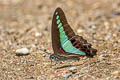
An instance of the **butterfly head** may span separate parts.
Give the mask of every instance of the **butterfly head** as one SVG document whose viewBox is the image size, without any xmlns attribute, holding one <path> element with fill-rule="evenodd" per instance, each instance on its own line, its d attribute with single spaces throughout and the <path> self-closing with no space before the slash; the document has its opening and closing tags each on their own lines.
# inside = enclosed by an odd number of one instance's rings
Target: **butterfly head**
<svg viewBox="0 0 120 80">
<path fill-rule="evenodd" d="M 58 61 L 58 56 L 55 54 L 51 54 L 53 55 L 49 55 L 51 56 L 49 57 L 51 61 Z"/>
<path fill-rule="evenodd" d="M 49 55 L 51 56 L 49 57 L 51 61 L 51 68 L 52 66 L 52 62 L 54 61 L 58 62 L 56 61 L 59 61 L 58 56 L 57 54 L 51 54 L 53 55 Z"/>
</svg>

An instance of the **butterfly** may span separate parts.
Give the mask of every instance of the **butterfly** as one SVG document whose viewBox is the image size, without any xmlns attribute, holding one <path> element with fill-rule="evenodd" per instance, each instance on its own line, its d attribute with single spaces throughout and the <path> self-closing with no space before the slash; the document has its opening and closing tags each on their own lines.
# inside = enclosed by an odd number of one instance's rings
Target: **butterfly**
<svg viewBox="0 0 120 80">
<path fill-rule="evenodd" d="M 82 36 L 76 35 L 73 30 L 68 23 L 65 15 L 62 9 L 58 7 L 55 11 L 53 16 L 52 23 L 51 33 L 52 35 L 51 34 L 52 40 L 52 45 L 54 53 L 55 54 L 50 55 L 50 59 L 51 61 L 56 60 L 54 61 L 64 60 L 75 59 L 79 60 L 80 58 L 78 57 L 85 57 L 83 56 L 92 57 L 95 55 L 96 55 L 97 50 L 91 47 L 93 46 L 85 40 Z"/>
</svg>

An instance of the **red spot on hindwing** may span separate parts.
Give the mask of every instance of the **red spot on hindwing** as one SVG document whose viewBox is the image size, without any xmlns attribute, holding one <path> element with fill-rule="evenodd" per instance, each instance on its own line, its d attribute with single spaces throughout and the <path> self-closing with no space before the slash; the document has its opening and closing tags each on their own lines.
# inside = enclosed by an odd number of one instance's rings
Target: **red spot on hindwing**
<svg viewBox="0 0 120 80">
<path fill-rule="evenodd" d="M 79 47 L 78 43 L 77 45 L 76 43 L 75 47 Z"/>
<path fill-rule="evenodd" d="M 85 55 L 80 55 L 81 58 L 85 57 Z"/>
<path fill-rule="evenodd" d="M 65 53 L 63 49 L 60 48 L 60 51 L 63 53 Z"/>
<path fill-rule="evenodd" d="M 61 47 L 60 50 L 62 53 L 66 53 L 65 52 Z M 81 58 L 85 57 L 85 55 L 80 55 Z"/>
</svg>

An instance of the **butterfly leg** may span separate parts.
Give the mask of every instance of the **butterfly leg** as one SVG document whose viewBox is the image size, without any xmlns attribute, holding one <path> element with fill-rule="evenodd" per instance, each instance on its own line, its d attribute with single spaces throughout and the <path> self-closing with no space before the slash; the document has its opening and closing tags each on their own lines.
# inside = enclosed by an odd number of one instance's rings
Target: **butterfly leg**
<svg viewBox="0 0 120 80">
<path fill-rule="evenodd" d="M 59 62 L 59 60 L 56 56 L 55 61 L 57 65 Z"/>
<path fill-rule="evenodd" d="M 52 59 L 51 62 L 50 66 L 52 69 Z"/>
<path fill-rule="evenodd" d="M 55 60 L 55 55 L 53 53 L 51 56 L 50 54 L 50 58 L 49 56 L 51 63 L 50 67 L 52 67 L 53 60 L 54 62 Z"/>
<path fill-rule="evenodd" d="M 88 63 L 88 70 L 90 70 L 90 63 Z M 88 60 L 90 61 L 89 57 Z"/>
<path fill-rule="evenodd" d="M 57 62 L 56 63 L 56 65 L 59 61 L 59 55 L 55 54 L 51 54 L 53 55 L 50 55 L 51 64 L 51 68 L 52 66 L 53 61 Z"/>
<path fill-rule="evenodd" d="M 80 59 L 80 58 L 78 58 L 77 60 L 79 63 Z"/>
<path fill-rule="evenodd" d="M 59 61 L 58 60 L 54 60 L 56 65 L 57 64 L 58 64 Z M 51 60 L 51 64 L 50 66 L 52 69 L 53 60 Z"/>
</svg>

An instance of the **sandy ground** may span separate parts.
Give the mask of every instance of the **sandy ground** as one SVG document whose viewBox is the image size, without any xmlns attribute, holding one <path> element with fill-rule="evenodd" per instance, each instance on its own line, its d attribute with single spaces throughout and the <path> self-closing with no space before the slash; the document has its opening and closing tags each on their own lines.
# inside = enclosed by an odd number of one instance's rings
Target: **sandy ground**
<svg viewBox="0 0 120 80">
<path fill-rule="evenodd" d="M 54 0 L 0 0 L 0 80 L 65 80 L 67 79 L 63 76 L 67 73 L 71 74 L 71 76 L 66 80 L 120 80 L 120 0 L 64 0 L 58 0 L 60 1 Z M 82 59 L 78 62 L 74 61 L 70 62 L 69 61 L 61 62 L 58 64 L 54 63 L 52 67 L 50 67 L 51 63 L 50 62 L 49 57 L 53 52 L 51 44 L 51 40 L 50 33 L 52 18 L 54 11 L 57 7 L 61 7 L 64 11 L 69 22 L 71 26 L 78 35 L 82 36 L 90 42 L 92 43 L 93 47 L 97 49 L 98 50 L 97 55 L 93 58 L 84 58 Z M 22 48 L 28 48 L 30 52 L 30 54 L 25 56 L 16 56 L 16 50 Z M 69 70 L 73 65 L 77 69 L 72 72 Z"/>
</svg>

